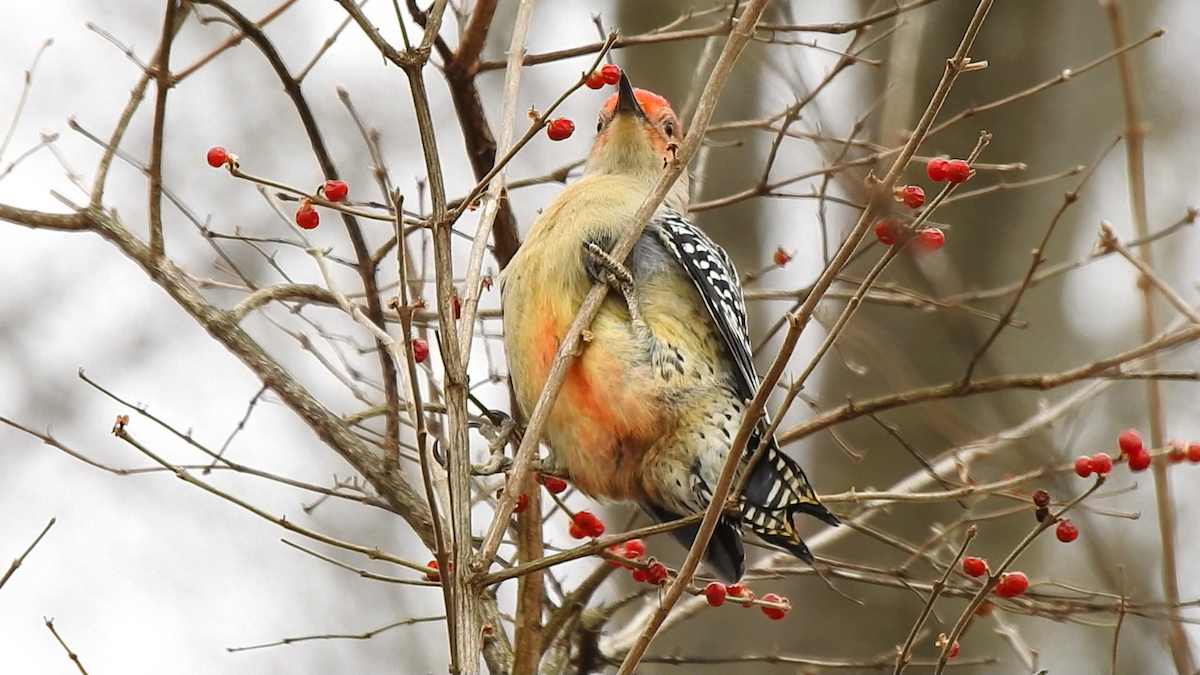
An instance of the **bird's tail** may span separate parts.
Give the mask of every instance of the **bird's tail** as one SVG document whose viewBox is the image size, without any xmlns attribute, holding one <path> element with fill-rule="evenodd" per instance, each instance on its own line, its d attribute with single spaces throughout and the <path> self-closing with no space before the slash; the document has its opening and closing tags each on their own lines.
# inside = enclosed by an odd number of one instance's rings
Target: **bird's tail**
<svg viewBox="0 0 1200 675">
<path fill-rule="evenodd" d="M 746 525 L 764 541 L 781 547 L 807 562 L 812 562 L 812 555 L 795 528 L 793 517 L 798 512 L 815 517 L 832 526 L 838 526 L 840 522 L 820 501 L 800 466 L 776 447 L 773 442 L 752 470 L 744 491 L 741 507 Z"/>
<path fill-rule="evenodd" d="M 745 571 L 744 552 L 741 536 L 741 529 L 737 524 L 721 517 L 705 550 L 704 560 L 712 571 L 723 581 L 733 583 L 741 579 Z M 686 548 L 690 549 L 699 531 L 699 522 L 670 531 L 672 536 Z M 641 505 L 657 522 L 670 522 L 681 517 L 649 503 Z"/>
</svg>

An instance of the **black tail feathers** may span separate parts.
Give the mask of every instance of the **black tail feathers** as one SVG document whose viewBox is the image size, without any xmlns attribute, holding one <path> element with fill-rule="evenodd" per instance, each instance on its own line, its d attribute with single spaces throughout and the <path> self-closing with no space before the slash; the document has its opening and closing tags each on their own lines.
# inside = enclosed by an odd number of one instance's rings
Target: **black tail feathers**
<svg viewBox="0 0 1200 675">
<path fill-rule="evenodd" d="M 723 581 L 732 583 L 741 579 L 745 570 L 745 558 L 740 529 L 738 525 L 722 517 L 718 522 L 713 534 L 705 550 L 704 560 L 716 576 Z M 699 531 L 699 523 L 677 528 L 671 532 L 672 536 L 686 548 L 690 549 Z M 652 504 L 642 504 L 643 508 L 658 522 L 670 522 L 681 517 Z"/>
</svg>

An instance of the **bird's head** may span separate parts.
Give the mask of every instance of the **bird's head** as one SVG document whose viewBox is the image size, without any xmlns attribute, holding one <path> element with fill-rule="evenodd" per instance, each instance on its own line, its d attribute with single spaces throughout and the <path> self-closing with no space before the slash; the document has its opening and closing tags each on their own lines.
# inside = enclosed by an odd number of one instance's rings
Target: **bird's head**
<svg viewBox="0 0 1200 675">
<path fill-rule="evenodd" d="M 658 180 L 668 163 L 673 161 L 684 134 L 682 126 L 667 100 L 651 91 L 633 88 L 628 78 L 622 73 L 617 92 L 609 97 L 600 111 L 595 142 L 588 157 L 585 174 L 616 174 L 636 176 L 651 184 Z M 687 202 L 687 179 L 685 171 L 664 202 L 677 209 Z"/>
</svg>

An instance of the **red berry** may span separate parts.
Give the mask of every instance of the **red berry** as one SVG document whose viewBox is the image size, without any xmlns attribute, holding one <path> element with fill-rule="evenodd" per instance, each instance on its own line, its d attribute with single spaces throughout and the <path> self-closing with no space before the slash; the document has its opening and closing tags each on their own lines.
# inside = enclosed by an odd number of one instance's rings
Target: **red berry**
<svg viewBox="0 0 1200 675">
<path fill-rule="evenodd" d="M 956 640 L 951 647 L 949 652 L 946 658 L 951 659 L 955 658 L 958 655 L 960 648 L 959 644 Z"/>
<path fill-rule="evenodd" d="M 773 620 L 780 620 L 784 618 L 788 610 L 784 608 L 762 606 L 762 611 L 767 617 Z M 767 593 L 761 599 L 766 602 L 784 603 L 784 599 L 774 593 Z"/>
<path fill-rule="evenodd" d="M 316 228 L 319 224 L 319 215 L 312 207 L 306 204 L 296 211 L 295 220 L 298 226 L 304 229 L 310 230 Z"/>
<path fill-rule="evenodd" d="M 514 506 L 513 513 L 522 513 L 529 507 L 529 498 L 527 494 L 521 493 L 518 497 L 516 505 Z"/>
<path fill-rule="evenodd" d="M 1101 475 L 1109 473 L 1111 471 L 1113 464 L 1112 458 L 1105 453 L 1098 453 L 1091 458 L 1091 466 L 1094 473 Z"/>
<path fill-rule="evenodd" d="M 412 343 L 413 355 L 415 363 L 421 363 L 425 361 L 429 354 L 429 349 L 427 341 L 421 338 L 413 338 Z"/>
<path fill-rule="evenodd" d="M 969 179 L 971 172 L 969 164 L 962 160 L 954 159 L 946 162 L 945 167 L 946 178 L 949 182 L 957 184 L 962 183 Z"/>
<path fill-rule="evenodd" d="M 647 581 L 647 574 L 645 571 L 638 569 L 634 569 L 631 574 L 633 581 L 639 583 L 643 583 Z"/>
<path fill-rule="evenodd" d="M 916 246 L 920 249 L 928 252 L 937 251 L 944 245 L 945 241 L 944 233 L 939 228 L 927 228 L 919 232 L 915 239 Z"/>
<path fill-rule="evenodd" d="M 425 579 L 434 583 L 440 582 L 440 575 L 438 572 L 438 564 L 436 560 L 432 560 L 427 563 L 427 567 L 432 568 L 433 571 L 427 571 L 425 575 Z"/>
<path fill-rule="evenodd" d="M 573 519 L 573 525 L 577 527 L 587 537 L 598 537 L 602 535 L 605 529 L 604 523 L 591 512 L 586 510 L 576 513 Z"/>
<path fill-rule="evenodd" d="M 1024 573 L 1020 572 L 1009 572 L 1002 575 L 995 588 L 997 595 L 1004 598 L 1010 598 L 1018 596 L 1022 594 L 1028 589 L 1029 583 L 1028 579 Z"/>
<path fill-rule="evenodd" d="M 206 157 L 207 163 L 214 168 L 218 168 L 224 165 L 229 160 L 229 156 L 224 148 L 218 146 L 208 149 Z"/>
<path fill-rule="evenodd" d="M 990 616 L 994 608 L 994 604 L 989 600 L 984 600 L 978 607 L 976 611 L 976 615 L 982 617 Z"/>
<path fill-rule="evenodd" d="M 626 558 L 637 559 L 644 556 L 646 549 L 644 541 L 640 539 L 634 539 L 625 543 Z"/>
<path fill-rule="evenodd" d="M 704 590 L 704 594 L 709 604 L 713 607 L 718 607 L 724 604 L 727 594 L 727 590 L 723 583 L 717 582 L 711 582 Z"/>
<path fill-rule="evenodd" d="M 1049 506 L 1050 502 L 1050 495 L 1046 490 L 1038 489 L 1033 492 L 1031 496 L 1032 502 L 1039 508 L 1045 508 Z"/>
<path fill-rule="evenodd" d="M 574 539 L 583 539 L 587 537 L 587 534 L 584 529 L 579 526 L 574 520 L 569 525 L 569 535 Z"/>
<path fill-rule="evenodd" d="M 738 582 L 727 587 L 727 592 L 730 597 L 742 597 L 748 590 L 743 582 Z"/>
<path fill-rule="evenodd" d="M 1173 464 L 1177 464 L 1183 462 L 1187 457 L 1187 453 L 1185 445 L 1178 441 L 1169 441 L 1168 446 L 1169 450 L 1167 456 L 1168 461 Z"/>
<path fill-rule="evenodd" d="M 602 88 L 606 83 L 602 72 L 598 71 L 593 71 L 585 82 L 585 85 L 589 88 L 594 90 Z"/>
<path fill-rule="evenodd" d="M 1078 476 L 1085 478 L 1089 477 L 1093 471 L 1092 458 L 1085 456 L 1080 456 L 1075 460 L 1074 469 Z"/>
<path fill-rule="evenodd" d="M 348 195 L 348 186 L 343 182 L 339 180 L 332 180 L 325 183 L 323 187 L 324 194 L 329 201 L 336 202 L 342 201 Z"/>
<path fill-rule="evenodd" d="M 1128 429 L 1120 434 L 1118 438 L 1118 444 L 1120 448 L 1121 455 L 1129 455 L 1134 453 L 1143 448 L 1143 442 L 1139 432 L 1133 429 Z"/>
<path fill-rule="evenodd" d="M 1143 471 L 1151 465 L 1152 461 L 1150 453 L 1142 447 L 1136 452 L 1130 454 L 1128 458 L 1128 464 L 1131 471 L 1138 472 Z"/>
<path fill-rule="evenodd" d="M 877 222 L 874 227 L 874 232 L 879 242 L 885 245 L 892 245 L 896 242 L 899 231 L 898 225 L 894 221 L 887 219 L 882 219 Z"/>
<path fill-rule="evenodd" d="M 923 205 L 925 201 L 925 193 L 921 187 L 909 185 L 897 188 L 896 193 L 896 198 L 909 208 L 916 209 Z"/>
<path fill-rule="evenodd" d="M 614 544 L 607 549 L 611 554 L 622 557 L 627 557 L 627 552 L 623 544 Z M 606 564 L 614 568 L 619 568 L 624 566 L 622 562 L 610 559 L 605 559 Z"/>
<path fill-rule="evenodd" d="M 573 133 L 575 129 L 574 123 L 570 120 L 566 118 L 556 118 L 548 122 L 547 127 L 547 134 L 551 140 L 560 141 L 569 138 Z"/>
<path fill-rule="evenodd" d="M 947 160 L 943 158 L 936 158 L 929 161 L 927 165 L 927 174 L 930 179 L 935 182 L 941 182 L 947 179 Z"/>
<path fill-rule="evenodd" d="M 542 477 L 542 483 L 550 494 L 558 494 L 566 490 L 568 486 L 565 480 L 552 476 Z"/>
<path fill-rule="evenodd" d="M 621 75 L 621 71 L 620 67 L 613 64 L 606 64 L 599 71 L 603 81 L 605 84 L 614 85 L 619 83 Z"/>
<path fill-rule="evenodd" d="M 655 585 L 664 584 L 667 580 L 669 575 L 667 570 L 663 564 L 658 562 L 653 562 L 646 570 L 646 582 Z"/>
<path fill-rule="evenodd" d="M 1192 443 L 1187 446 L 1186 455 L 1189 462 L 1194 463 L 1200 463 L 1200 443 Z"/>
<path fill-rule="evenodd" d="M 1056 535 L 1059 541 L 1065 543 L 1069 543 L 1078 538 L 1079 534 L 1078 528 L 1069 520 L 1063 520 L 1058 525 L 1056 529 Z"/>
<path fill-rule="evenodd" d="M 773 255 L 773 261 L 776 266 L 785 266 L 793 257 L 781 247 L 778 247 Z"/>
<path fill-rule="evenodd" d="M 962 563 L 964 572 L 969 576 L 977 578 L 982 576 L 987 573 L 987 563 L 982 559 L 977 557 L 969 556 L 964 558 Z"/>
</svg>

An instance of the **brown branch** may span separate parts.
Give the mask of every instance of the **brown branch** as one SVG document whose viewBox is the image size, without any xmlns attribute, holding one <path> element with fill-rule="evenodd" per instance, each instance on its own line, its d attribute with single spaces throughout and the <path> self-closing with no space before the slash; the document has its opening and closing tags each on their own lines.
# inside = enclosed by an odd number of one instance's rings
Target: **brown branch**
<svg viewBox="0 0 1200 675">
<path fill-rule="evenodd" d="M 1194 324 L 1200 324 L 1200 315 L 1142 258 L 1136 255 L 1125 246 L 1117 237 L 1109 223 L 1102 221 L 1100 246 L 1107 251 L 1114 251 L 1137 269 L 1142 276 L 1143 284 L 1147 283 L 1159 291 L 1177 311 Z"/>
<path fill-rule="evenodd" d="M 232 653 L 262 649 L 279 646 L 284 646 L 303 642 L 321 640 L 368 640 L 382 633 L 396 628 L 424 623 L 446 621 L 446 616 L 432 616 L 406 619 L 389 623 L 382 626 L 359 633 L 323 634 L 284 638 L 274 642 L 238 647 L 227 647 L 226 652 Z"/>
<path fill-rule="evenodd" d="M 856 21 L 819 24 L 761 24 L 759 28 L 763 30 L 797 32 L 815 32 L 833 34 L 841 34 L 856 31 L 932 3 L 937 0 L 916 0 L 905 5 L 898 5 L 890 9 L 873 14 Z"/>
<path fill-rule="evenodd" d="M 1148 222 L 1144 146 L 1146 131 L 1142 115 L 1137 76 L 1130 51 L 1121 51 L 1118 60 L 1125 124 L 1123 135 L 1125 139 L 1129 196 L 1135 237 L 1142 238 L 1148 234 Z M 1169 473 L 1165 462 L 1157 462 L 1152 466 L 1160 537 L 1163 554 L 1161 576 L 1164 594 L 1169 603 L 1178 604 L 1180 596 L 1178 576 L 1175 526 L 1177 522 L 1175 503 L 1171 494 Z M 1178 675 L 1188 675 L 1196 670 L 1189 639 L 1177 612 L 1173 612 L 1165 634 Z M 1162 446 L 1165 437 L 1166 415 L 1159 383 L 1149 379 L 1145 385 L 1149 417 L 1150 441 L 1155 447 Z M 1102 5 L 1109 17 L 1115 48 L 1120 49 L 1128 44 L 1123 15 L 1117 0 L 1102 0 Z M 1152 290 L 1149 284 L 1141 283 L 1142 305 L 1142 340 L 1150 340 L 1157 331 Z M 1148 267 L 1153 268 L 1152 253 L 1150 246 L 1141 246 L 1138 252 Z M 1157 360 L 1152 354 L 1147 363 L 1147 369 L 1157 370 Z"/>
<path fill-rule="evenodd" d="M 460 37 L 459 43 L 451 61 L 455 63 L 474 64 L 478 62 L 498 4 L 497 0 L 478 0 L 473 6 L 469 20 Z"/>
<path fill-rule="evenodd" d="M 683 564 L 660 597 L 659 606 L 646 623 L 621 664 L 617 675 L 629 675 L 634 671 L 669 613 L 690 583 L 721 515 L 737 472 L 738 465 L 746 439 L 735 438 L 700 525 Z M 750 0 L 737 21 L 732 23 L 729 36 L 703 90 L 690 127 L 694 130 L 684 141 L 679 164 L 686 163 L 698 147 L 716 104 L 717 97 L 728 79 L 739 56 L 752 37 L 756 26 L 767 4 L 765 0 Z M 625 260 L 652 212 L 646 205 L 656 207 L 675 177 L 668 174 L 669 182 L 661 182 L 649 201 L 640 208 L 634 221 L 640 224 L 624 236 L 612 253 L 617 260 Z M 748 410 L 740 432 L 752 426 L 754 414 Z M 602 296 L 606 293 L 594 288 L 592 294 Z"/>
<path fill-rule="evenodd" d="M 929 401 L 965 397 L 1011 389 L 1047 390 L 1088 379 L 1105 377 L 1105 373 L 1128 362 L 1200 339 L 1200 327 L 1194 325 L 1162 336 L 1148 343 L 1083 366 L 1053 374 L 1003 376 L 964 383 L 960 381 L 848 403 L 821 414 L 782 432 L 777 437 L 781 444 L 794 442 L 825 428 L 869 414 Z"/>
<path fill-rule="evenodd" d="M 1066 193 L 1062 203 L 1052 218 L 1037 247 L 1033 250 L 1031 262 L 1021 285 L 1000 320 L 974 354 L 965 371 L 962 381 L 965 383 L 969 382 L 977 366 L 991 346 L 1007 326 L 1040 266 L 1045 262 L 1044 254 L 1050 239 L 1058 224 L 1070 206 L 1078 200 L 1080 190 L 1084 187 L 1108 154 L 1120 139 L 1118 136 L 1103 152 L 1097 160 L 1081 179 L 1075 189 Z"/>
<path fill-rule="evenodd" d="M 154 67 L 156 94 L 151 133 L 151 142 L 149 168 L 149 210 L 148 214 L 150 249 L 152 256 L 162 256 L 164 249 L 162 211 L 162 167 L 163 141 L 167 96 L 172 84 L 169 64 L 171 48 L 175 37 L 187 14 L 187 7 L 181 11 L 177 0 L 167 0 L 162 32 Z"/>
<path fill-rule="evenodd" d="M 949 577 L 957 568 L 958 563 L 962 558 L 971 542 L 977 534 L 976 526 L 971 526 L 966 531 L 963 542 L 954 558 L 947 566 L 944 572 L 938 581 L 934 583 L 932 590 L 920 614 L 914 623 L 906 640 L 900 650 L 895 662 L 894 675 L 901 675 L 904 670 L 909 665 L 911 649 L 926 620 L 931 613 L 936 601 L 945 589 Z"/>
<path fill-rule="evenodd" d="M 991 569 L 987 578 L 963 611 L 944 643 L 934 675 L 940 675 L 944 670 L 952 648 L 962 634 L 970 620 L 974 617 L 979 606 L 995 587 L 1004 572 L 1008 570 L 1019 556 L 1026 550 L 1041 533 L 1058 523 L 1062 515 L 1091 495 L 1106 482 L 1107 475 L 1098 475 L 1092 486 L 1086 491 L 1054 513 L 1042 519 L 1037 525 L 1009 554 L 995 569 Z"/>
<path fill-rule="evenodd" d="M 299 117 L 309 141 L 310 146 L 325 178 L 331 180 L 338 178 L 338 172 L 322 136 L 319 126 L 298 81 L 291 74 L 278 51 L 259 25 L 254 23 L 224 0 L 193 0 L 199 4 L 208 4 L 215 7 L 231 19 L 238 28 L 262 54 L 272 68 Z M 367 307 L 366 315 L 374 325 L 384 325 L 382 308 L 374 264 L 357 219 L 348 213 L 341 212 L 342 221 L 353 249 Z M 383 343 L 377 339 L 376 348 L 387 407 L 383 448 L 385 457 L 384 470 L 388 469 L 399 452 L 399 398 L 396 368 Z M 423 507 L 419 512 L 422 516 L 422 524 L 427 527 L 430 523 L 427 510 Z M 406 485 L 406 498 L 416 494 Z M 391 470 L 386 473 L 401 475 L 400 470 Z M 350 6 L 357 8 L 351 1 Z"/>
<path fill-rule="evenodd" d="M 245 34 L 240 32 L 229 37 L 219 46 L 173 76 L 172 86 L 176 85 L 214 59 L 226 50 L 238 46 L 246 38 Z M 281 15 L 298 0 L 283 0 L 280 5 L 266 14 L 255 23 L 262 28 L 266 26 Z"/>
</svg>

